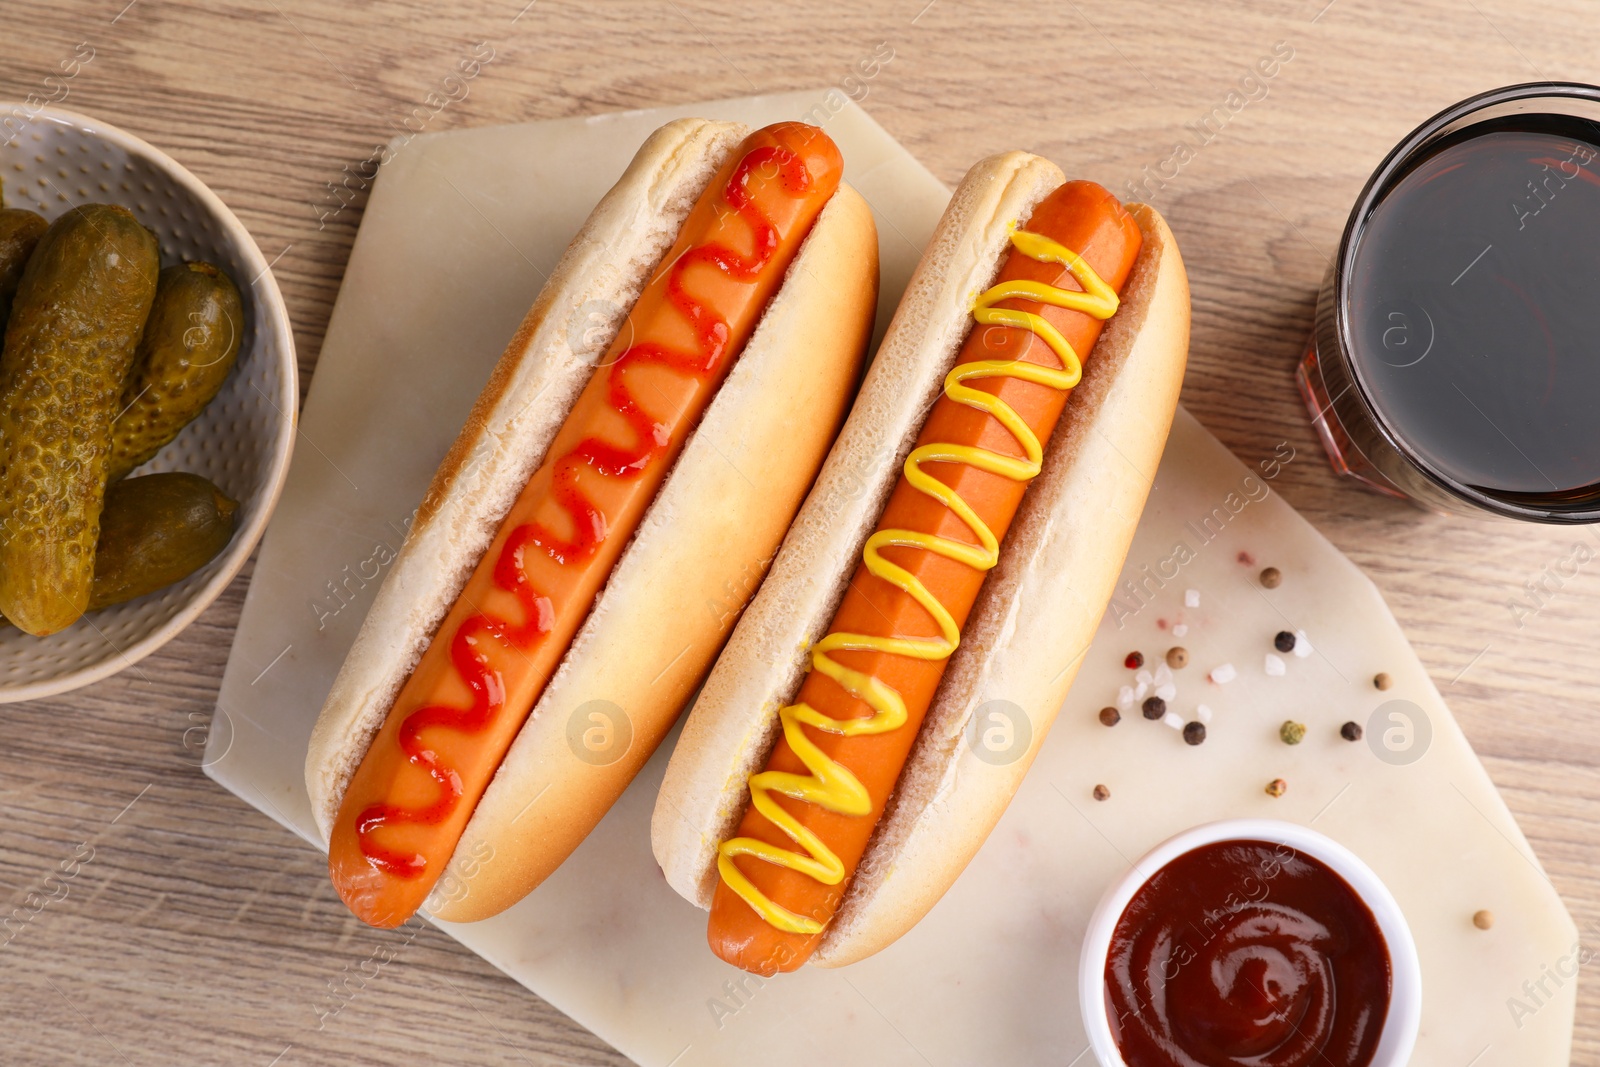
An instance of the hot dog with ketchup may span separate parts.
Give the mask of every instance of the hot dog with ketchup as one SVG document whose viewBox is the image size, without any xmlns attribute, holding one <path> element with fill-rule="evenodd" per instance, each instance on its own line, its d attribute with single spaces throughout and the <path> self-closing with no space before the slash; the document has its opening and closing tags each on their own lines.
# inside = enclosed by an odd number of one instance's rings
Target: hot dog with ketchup
<svg viewBox="0 0 1600 1067">
<path fill-rule="evenodd" d="M 579 844 L 658 744 L 719 647 L 810 485 L 844 410 L 876 306 L 876 241 L 869 210 L 843 181 L 839 150 L 818 128 L 788 122 L 750 133 L 733 124 L 684 120 L 655 133 L 573 242 L 502 359 L 429 491 L 325 706 L 307 758 L 307 785 L 329 845 L 330 877 L 352 912 L 373 926 L 397 926 L 421 907 L 449 920 L 484 918 L 525 896 Z M 603 346 L 586 329 L 595 309 L 627 309 L 602 324 Z"/>
<path fill-rule="evenodd" d="M 656 855 L 674 888 L 711 911 L 707 940 L 722 959 L 761 974 L 853 961 L 880 949 L 915 923 L 954 880 L 1003 811 L 1043 736 L 1108 601 L 1172 419 L 1187 349 L 1187 288 L 1175 243 L 1153 209 L 1126 209 L 1099 185 L 1069 181 L 1045 160 L 1016 152 L 979 163 L 958 190 L 896 315 L 849 421 L 769 576 L 707 681 L 668 768 L 652 829 Z M 966 737 L 994 700 L 1026 719 L 1024 749 L 998 758 Z M 878 454 L 886 471 L 860 504 L 844 500 L 839 486 Z M 881 402 L 934 392 L 932 407 Z"/>
</svg>

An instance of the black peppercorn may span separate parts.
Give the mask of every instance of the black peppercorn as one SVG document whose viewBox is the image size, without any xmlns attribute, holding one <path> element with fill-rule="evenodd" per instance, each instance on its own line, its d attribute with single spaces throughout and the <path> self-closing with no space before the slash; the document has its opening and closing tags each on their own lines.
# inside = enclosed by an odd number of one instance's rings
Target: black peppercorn
<svg viewBox="0 0 1600 1067">
<path fill-rule="evenodd" d="M 1166 714 L 1166 705 L 1163 699 L 1156 696 L 1148 697 L 1143 703 L 1142 708 L 1144 717 L 1149 720 L 1159 720 Z"/>
<path fill-rule="evenodd" d="M 1353 742 L 1361 740 L 1363 736 L 1363 728 L 1359 723 L 1352 721 L 1347 721 L 1340 727 L 1340 734 L 1345 740 Z"/>
<path fill-rule="evenodd" d="M 1289 653 L 1294 650 L 1296 643 L 1296 638 L 1294 634 L 1288 631 L 1280 631 L 1275 635 L 1274 642 L 1274 646 L 1278 652 Z"/>
<path fill-rule="evenodd" d="M 1192 746 L 1201 744 L 1205 741 L 1207 733 L 1206 727 L 1202 722 L 1192 721 L 1183 726 L 1183 737 L 1186 743 Z"/>
</svg>

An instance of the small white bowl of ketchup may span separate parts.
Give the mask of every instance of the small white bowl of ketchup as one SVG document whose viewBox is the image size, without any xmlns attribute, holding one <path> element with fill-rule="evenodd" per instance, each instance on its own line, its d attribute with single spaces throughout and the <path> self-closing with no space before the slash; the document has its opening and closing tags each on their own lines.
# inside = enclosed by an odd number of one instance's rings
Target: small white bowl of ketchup
<svg viewBox="0 0 1600 1067">
<path fill-rule="evenodd" d="M 1189 1067 L 1193 1064 L 1268 1063 L 1283 1067 L 1401 1067 L 1409 1061 L 1420 1021 L 1421 979 L 1415 944 L 1399 906 L 1373 871 L 1347 848 L 1307 827 L 1275 820 L 1242 819 L 1210 823 L 1178 834 L 1151 850 L 1105 893 L 1089 923 L 1080 960 L 1080 1008 L 1092 1049 L 1101 1067 Z"/>
</svg>

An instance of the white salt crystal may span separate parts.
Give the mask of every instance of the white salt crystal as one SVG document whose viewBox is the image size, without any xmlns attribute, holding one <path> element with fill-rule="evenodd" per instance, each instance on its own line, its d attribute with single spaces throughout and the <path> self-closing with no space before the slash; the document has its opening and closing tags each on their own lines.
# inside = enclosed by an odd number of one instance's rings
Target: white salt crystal
<svg viewBox="0 0 1600 1067">
<path fill-rule="evenodd" d="M 1213 713 L 1209 706 L 1203 704 L 1199 704 L 1196 709 L 1197 716 L 1200 722 L 1205 723 L 1209 723 L 1212 721 Z"/>
<path fill-rule="evenodd" d="M 1218 684 L 1225 684 L 1232 681 L 1238 675 L 1232 663 L 1225 663 L 1213 669 L 1209 676 L 1210 680 Z"/>
<path fill-rule="evenodd" d="M 1280 677 L 1286 675 L 1286 662 L 1276 654 L 1268 653 L 1265 657 L 1264 668 L 1267 675 L 1275 677 Z"/>
</svg>

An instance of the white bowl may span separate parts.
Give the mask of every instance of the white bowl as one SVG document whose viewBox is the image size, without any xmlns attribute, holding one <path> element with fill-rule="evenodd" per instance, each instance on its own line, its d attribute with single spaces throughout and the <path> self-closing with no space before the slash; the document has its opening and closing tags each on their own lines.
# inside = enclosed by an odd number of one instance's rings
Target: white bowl
<svg viewBox="0 0 1600 1067">
<path fill-rule="evenodd" d="M 245 228 L 215 194 L 177 162 L 143 141 L 102 122 L 67 111 L 0 102 L 0 167 L 6 206 L 27 208 L 52 218 L 81 203 L 102 202 L 128 207 L 159 238 L 163 267 L 184 260 L 209 260 L 229 273 L 242 293 L 245 321 L 237 364 L 212 404 L 139 472 L 182 470 L 206 476 L 240 504 L 234 538 L 218 557 L 183 581 L 139 599 L 85 616 L 66 630 L 45 638 L 30 637 L 11 627 L 0 627 L 0 703 L 32 699 L 76 689 L 125 669 L 164 644 L 197 617 L 235 577 L 255 547 L 281 491 L 292 451 L 298 392 L 293 335 L 281 294 L 262 254 Z"/>
<path fill-rule="evenodd" d="M 1390 953 L 1392 981 L 1389 1007 L 1371 1067 L 1404 1067 L 1408 1062 L 1419 1028 L 1421 1004 L 1421 974 L 1415 944 L 1399 905 L 1373 871 L 1352 852 L 1326 836 L 1299 824 L 1267 819 L 1239 819 L 1215 822 L 1187 830 L 1158 845 L 1135 863 L 1131 871 L 1107 890 L 1090 919 L 1080 957 L 1079 984 L 1081 1014 L 1091 1046 L 1101 1067 L 1127 1067 L 1113 1036 L 1106 1008 L 1105 967 L 1115 926 L 1134 895 L 1154 873 L 1179 856 L 1200 847 L 1227 840 L 1250 840 L 1281 844 L 1316 859 L 1341 876 L 1371 910 Z"/>
</svg>

